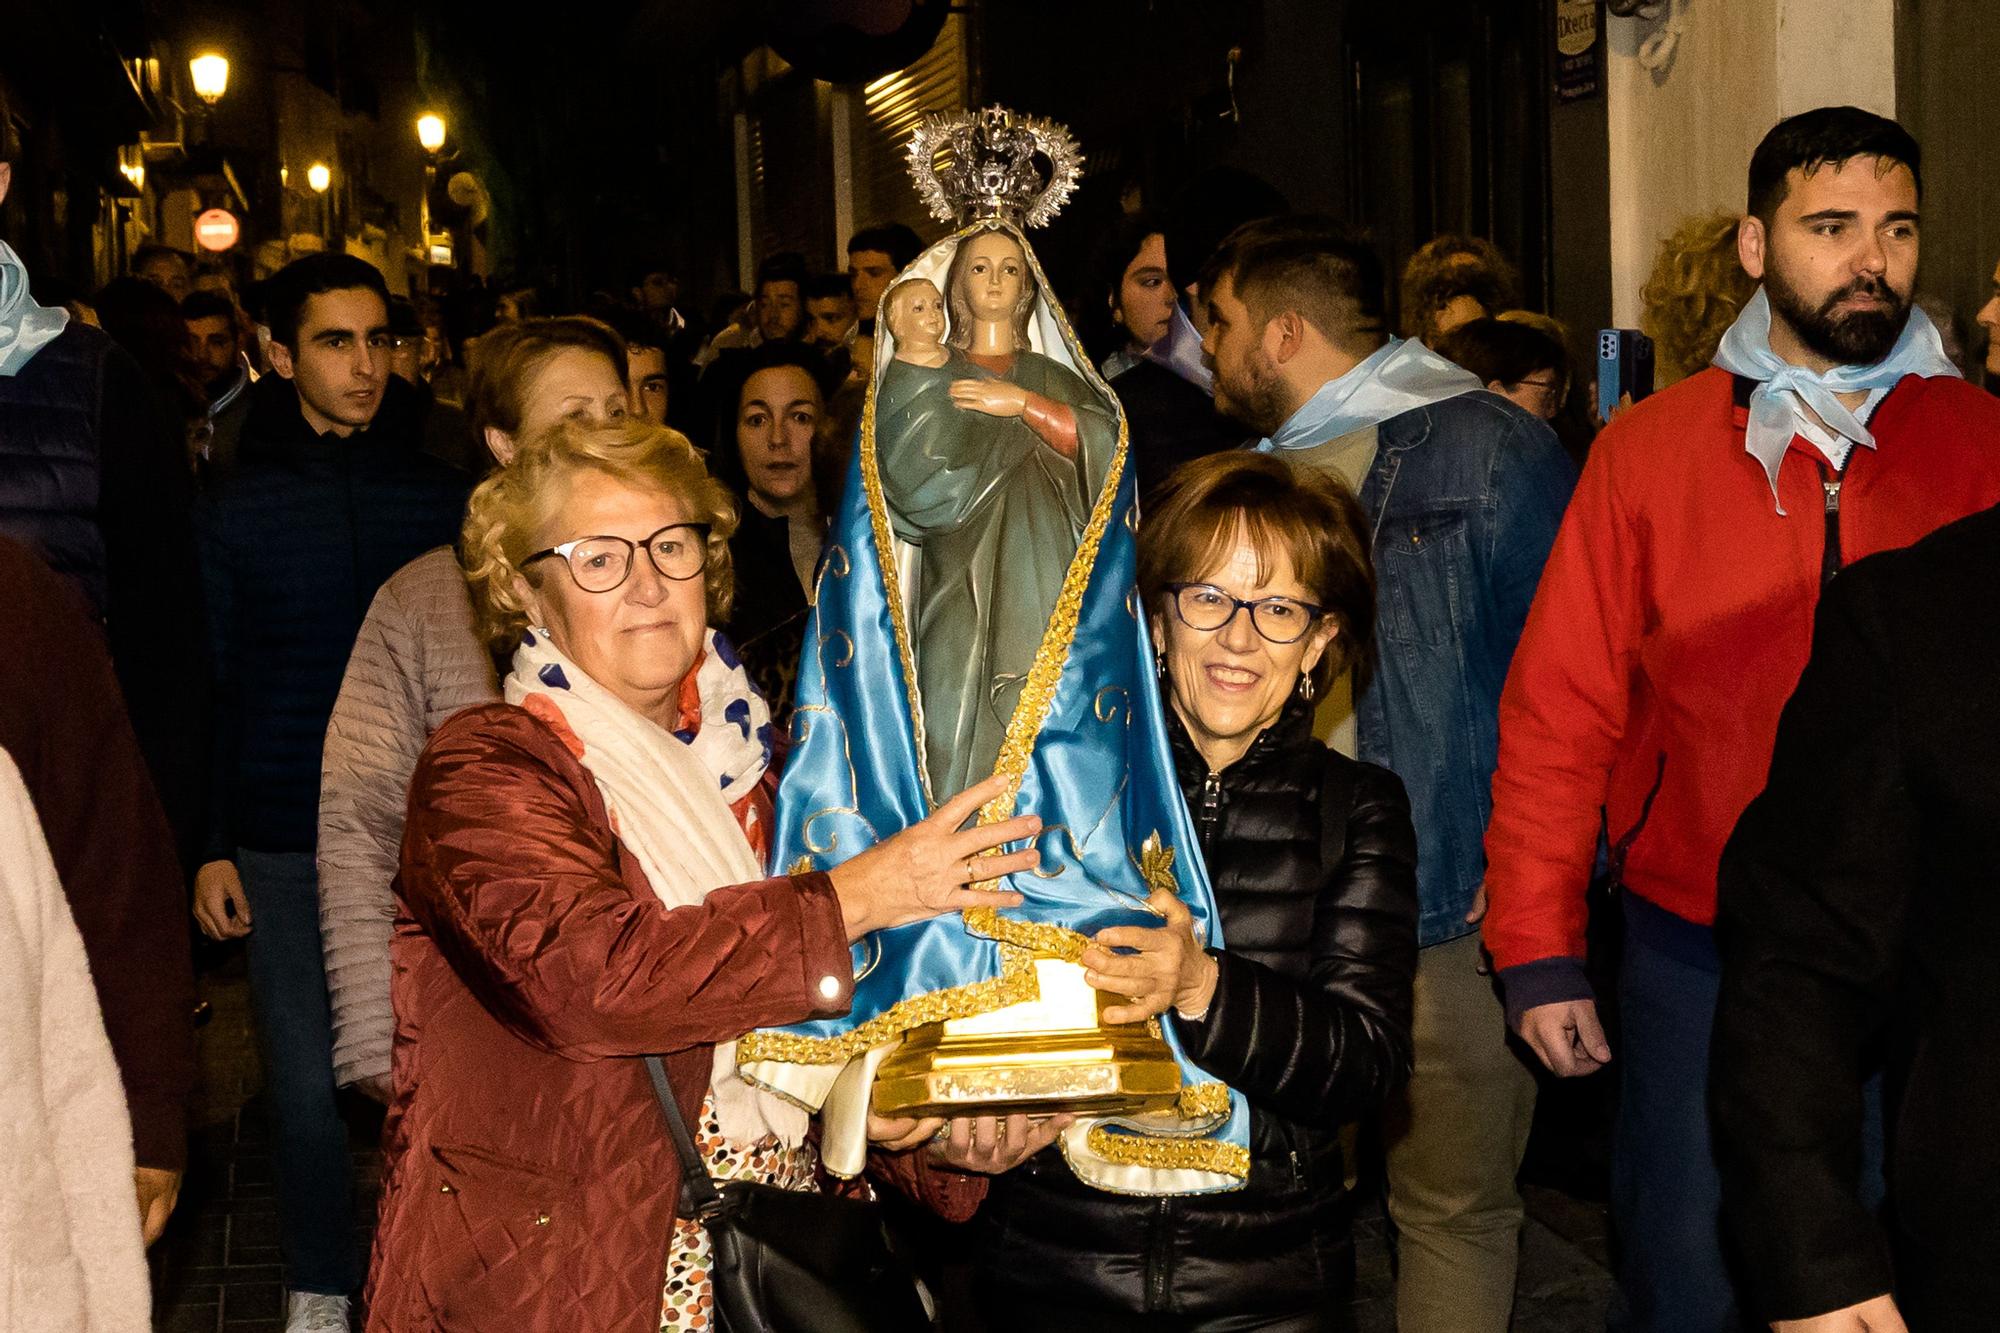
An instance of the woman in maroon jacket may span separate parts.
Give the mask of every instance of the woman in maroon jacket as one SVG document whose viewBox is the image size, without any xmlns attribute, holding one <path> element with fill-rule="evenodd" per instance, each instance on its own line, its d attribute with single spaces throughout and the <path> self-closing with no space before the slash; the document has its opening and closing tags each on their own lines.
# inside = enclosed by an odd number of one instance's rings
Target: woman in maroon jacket
<svg viewBox="0 0 2000 1333">
<path fill-rule="evenodd" d="M 674 1213 L 680 1173 L 640 1056 L 658 1053 L 714 1173 L 810 1189 L 815 1164 L 802 1113 L 735 1076 L 732 1041 L 749 1029 L 842 1012 L 852 992 L 849 943 L 870 930 L 994 900 L 965 886 L 1033 865 L 1033 850 L 972 859 L 1035 834 L 1031 817 L 962 832 L 958 827 L 998 786 L 973 787 L 924 822 L 824 874 L 761 878 L 774 778 L 768 717 L 728 645 L 705 628 L 727 609 L 732 504 L 682 436 L 640 421 L 598 427 L 570 424 L 533 443 L 473 495 L 463 543 L 489 630 L 519 642 L 505 699 L 457 714 L 430 740 L 411 787 L 392 954 L 396 1022 L 386 1172 L 369 1292 L 371 1330 L 573 1328 L 612 1333 L 710 1327 L 705 1237 Z M 984 1185 L 906 1149 L 931 1137 L 938 1123 L 874 1123 L 880 1170 L 951 1216 L 969 1215 Z"/>
</svg>

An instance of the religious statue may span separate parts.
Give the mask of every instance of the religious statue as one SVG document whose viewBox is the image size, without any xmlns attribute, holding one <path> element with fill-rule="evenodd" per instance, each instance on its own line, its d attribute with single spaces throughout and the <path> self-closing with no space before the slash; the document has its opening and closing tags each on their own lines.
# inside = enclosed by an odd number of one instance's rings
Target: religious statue
<svg viewBox="0 0 2000 1333">
<path fill-rule="evenodd" d="M 1046 223 L 1072 190 L 1081 158 L 1064 128 L 995 108 L 928 117 L 911 143 L 912 172 L 933 214 L 959 228 L 919 257 L 884 294 L 877 316 L 875 366 L 843 501 L 830 531 L 798 679 L 790 756 L 779 796 L 773 868 L 788 872 L 836 864 L 995 772 L 1009 778 L 1008 792 L 980 812 L 984 822 L 1028 812 L 1041 816 L 1040 869 L 1006 879 L 1026 901 L 879 931 L 855 945 L 855 996 L 848 1016 L 749 1034 L 738 1047 L 744 1077 L 823 1113 L 822 1157 L 838 1175 L 860 1170 L 865 1114 L 973 1114 L 1070 1109 L 1079 1117 L 1058 1142 L 1080 1179 L 1121 1193 L 1197 1193 L 1239 1187 L 1248 1165 L 1244 1099 L 1191 1064 L 1159 1022 L 1106 1025 L 1075 960 L 1100 928 L 1156 924 L 1145 899 L 1161 887 L 1185 901 L 1205 942 L 1219 944 L 1219 920 L 1172 760 L 1134 581 L 1137 505 L 1122 413 L 1053 299 L 1022 227 Z"/>
<path fill-rule="evenodd" d="M 893 315 L 889 325 L 899 350 L 880 381 L 875 418 L 882 487 L 895 536 L 918 549 L 912 626 L 929 777 L 933 793 L 952 794 L 990 774 L 1118 441 L 1117 417 L 1074 370 L 1030 349 L 1027 324 L 1038 294 L 1020 241 L 1003 229 L 978 230 L 959 245 L 947 278 L 952 316 L 950 347 L 941 364 L 929 367 L 904 356 Z M 923 305 L 920 291 L 904 304 Z"/>
</svg>

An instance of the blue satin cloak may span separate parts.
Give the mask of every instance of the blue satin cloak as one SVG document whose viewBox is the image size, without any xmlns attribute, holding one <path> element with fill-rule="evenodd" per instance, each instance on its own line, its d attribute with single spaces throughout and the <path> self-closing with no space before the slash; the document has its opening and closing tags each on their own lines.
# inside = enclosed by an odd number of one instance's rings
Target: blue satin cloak
<svg viewBox="0 0 2000 1333">
<path fill-rule="evenodd" d="M 1149 891 L 1138 862 L 1143 842 L 1154 836 L 1174 854 L 1171 869 L 1204 943 L 1221 946 L 1220 924 L 1189 813 L 1174 774 L 1152 654 L 1135 587 L 1136 490 L 1132 470 L 1121 467 L 1111 514 L 1089 575 L 1075 636 L 1022 779 L 1015 811 L 1041 816 L 1041 869 L 1007 880 L 1027 901 L 1004 916 L 1060 926 L 1088 935 L 1111 925 L 1159 925 L 1159 919 L 1141 906 Z M 774 872 L 831 867 L 929 814 L 911 710 L 857 447 L 822 562 L 797 685 L 792 748 L 780 789 L 772 860 Z M 806 1038 L 833 1039 L 909 1000 L 1001 976 L 1002 945 L 969 932 L 960 914 L 877 932 L 854 947 L 856 982 L 850 1014 L 780 1030 Z M 1247 1143 L 1247 1110 L 1241 1096 L 1232 1092 L 1227 1123 L 1205 1135 L 1241 1147 Z M 1217 1081 L 1188 1062 L 1168 1023 L 1161 1026 L 1189 1085 Z"/>
</svg>

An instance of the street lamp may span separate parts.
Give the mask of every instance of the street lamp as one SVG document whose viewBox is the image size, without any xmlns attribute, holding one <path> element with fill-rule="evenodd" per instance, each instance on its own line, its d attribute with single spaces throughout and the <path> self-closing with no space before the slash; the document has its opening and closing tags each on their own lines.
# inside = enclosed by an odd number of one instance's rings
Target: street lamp
<svg viewBox="0 0 2000 1333">
<path fill-rule="evenodd" d="M 319 215 L 318 223 L 322 236 L 326 233 L 330 221 L 326 196 L 331 183 L 331 169 L 323 162 L 314 161 L 308 168 L 306 175 L 308 184 L 319 200 Z"/>
<path fill-rule="evenodd" d="M 210 50 L 195 57 L 189 63 L 195 92 L 205 104 L 212 108 L 226 92 L 229 72 L 229 61 L 223 56 Z"/>
<path fill-rule="evenodd" d="M 440 154 L 446 138 L 446 126 L 442 117 L 433 112 L 425 112 L 416 121 L 417 138 L 425 154 L 423 186 L 420 204 L 420 223 L 424 271 L 427 275 L 433 252 L 432 224 L 430 203 Z M 428 277 L 423 281 L 428 288 Z"/>
</svg>

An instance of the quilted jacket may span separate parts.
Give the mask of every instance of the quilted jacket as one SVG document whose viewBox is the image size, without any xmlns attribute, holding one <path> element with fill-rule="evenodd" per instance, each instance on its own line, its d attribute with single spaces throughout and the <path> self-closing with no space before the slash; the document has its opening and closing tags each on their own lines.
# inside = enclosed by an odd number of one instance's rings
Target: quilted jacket
<svg viewBox="0 0 2000 1333">
<path fill-rule="evenodd" d="M 680 1173 L 640 1055 L 662 1054 L 684 1116 L 692 1122 L 708 1084 L 713 1044 L 759 1027 L 844 1012 L 851 998 L 850 954 L 839 904 L 824 873 L 718 888 L 698 906 L 666 910 L 616 836 L 596 784 L 553 731 L 521 708 L 494 702 L 459 712 L 429 740 L 412 783 L 391 945 L 394 1097 L 384 1132 L 384 1182 L 369 1281 L 370 1330 L 587 1330 L 591 1333 L 655 1333 Z M 984 1179 L 929 1168 L 921 1151 L 871 1159 L 871 1173 L 954 1219 L 969 1216 L 984 1195 Z M 830 1000 L 819 989 L 826 977 L 838 981 Z"/>
<path fill-rule="evenodd" d="M 395 909 L 392 885 L 397 869 L 409 784 L 426 740 L 451 714 L 499 696 L 493 661 L 478 636 L 467 586 L 453 549 L 439 546 L 404 566 L 377 593 L 362 625 L 329 722 L 322 759 L 317 850 L 322 938 L 331 1007 L 335 1077 L 341 1086 L 389 1074 L 393 1020 L 390 997 L 390 940 Z"/>
<path fill-rule="evenodd" d="M 1312 738 L 1310 707 L 1295 700 L 1234 765 L 1211 774 L 1175 713 L 1168 713 L 1178 776 L 1195 820 L 1223 924 L 1214 1001 L 1201 1021 L 1170 1017 L 1194 1063 L 1245 1093 L 1251 1105 L 1250 1178 L 1239 1191 L 1185 1198 L 1125 1198 L 1083 1186 L 1052 1149 L 996 1180 L 987 1209 L 979 1279 L 989 1309 L 1024 1319 L 1026 1309 L 1061 1308 L 1077 1319 L 1146 1313 L 1202 1320 L 1340 1308 L 1354 1284 L 1354 1260 L 1339 1127 L 1374 1112 L 1408 1074 L 1412 1058 L 1410 1020 L 1417 949 L 1416 850 L 1407 797 L 1394 774 L 1329 751 Z"/>
</svg>

